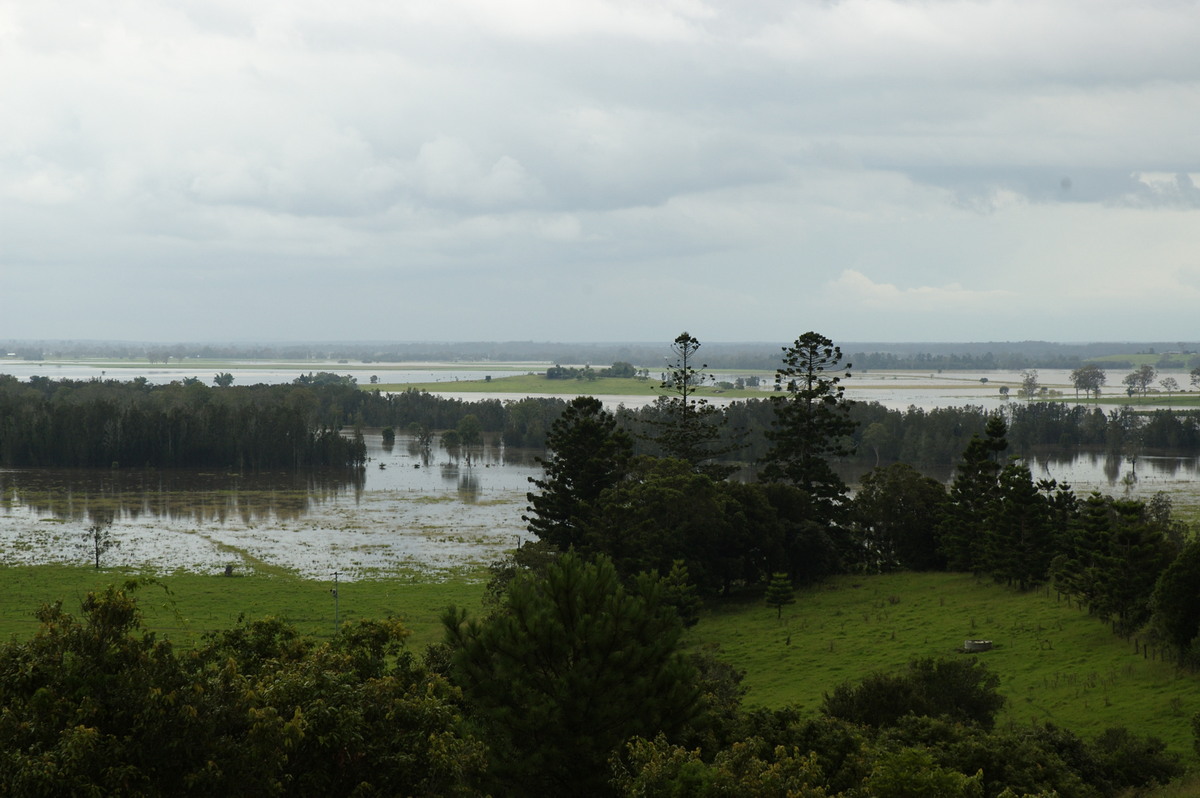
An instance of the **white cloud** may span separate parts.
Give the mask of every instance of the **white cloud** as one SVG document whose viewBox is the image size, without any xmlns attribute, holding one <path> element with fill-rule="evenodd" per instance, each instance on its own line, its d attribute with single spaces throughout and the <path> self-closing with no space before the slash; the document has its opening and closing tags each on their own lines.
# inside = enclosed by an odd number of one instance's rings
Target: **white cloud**
<svg viewBox="0 0 1200 798">
<path fill-rule="evenodd" d="M 85 175 L 65 169 L 57 164 L 45 162 L 35 156 L 30 156 L 6 178 L 0 176 L 0 193 L 20 203 L 35 205 L 63 205 L 82 198 L 87 190 L 89 182 Z"/>
<path fill-rule="evenodd" d="M 1197 174 L 1184 172 L 1170 173 L 1135 173 L 1130 177 L 1136 188 L 1122 199 L 1124 203 L 1138 207 L 1166 206 L 1171 207 L 1200 208 L 1200 189 L 1196 184 Z"/>
<path fill-rule="evenodd" d="M 1016 291 L 1001 289 L 980 290 L 967 288 L 958 283 L 950 283 L 939 286 L 922 286 L 902 288 L 892 284 L 875 282 L 859 271 L 846 269 L 827 286 L 840 301 L 845 301 L 870 308 L 885 308 L 892 312 L 903 312 L 922 313 L 940 311 L 951 311 L 994 310 L 997 303 L 1010 302 L 1019 295 Z"/>
<path fill-rule="evenodd" d="M 515 158 L 504 154 L 489 165 L 485 165 L 471 147 L 463 141 L 448 137 L 441 137 L 422 145 L 412 167 L 412 181 L 415 187 L 435 201 L 459 201 L 482 207 L 522 205 L 543 195 L 543 188 Z"/>
</svg>

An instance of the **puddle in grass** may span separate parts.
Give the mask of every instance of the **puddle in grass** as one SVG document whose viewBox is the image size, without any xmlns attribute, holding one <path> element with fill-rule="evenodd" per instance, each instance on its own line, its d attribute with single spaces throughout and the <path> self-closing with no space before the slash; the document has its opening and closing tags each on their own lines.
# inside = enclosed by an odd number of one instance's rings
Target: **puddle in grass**
<svg viewBox="0 0 1200 798">
<path fill-rule="evenodd" d="M 337 572 L 342 580 L 418 572 L 435 577 L 488 564 L 528 535 L 520 516 L 525 509 L 529 477 L 542 475 L 533 451 L 489 445 L 453 453 L 437 448 L 423 454 L 407 436 L 397 436 L 394 446 L 384 447 L 379 434 L 367 434 L 368 462 L 364 469 L 345 472 L 304 472 L 228 473 L 217 471 L 15 469 L 0 471 L 0 560 L 7 564 L 91 563 L 90 527 L 102 523 L 117 546 L 102 554 L 102 565 L 127 566 L 165 573 L 180 570 L 219 574 L 230 564 L 238 574 L 277 568 L 321 580 Z"/>
</svg>

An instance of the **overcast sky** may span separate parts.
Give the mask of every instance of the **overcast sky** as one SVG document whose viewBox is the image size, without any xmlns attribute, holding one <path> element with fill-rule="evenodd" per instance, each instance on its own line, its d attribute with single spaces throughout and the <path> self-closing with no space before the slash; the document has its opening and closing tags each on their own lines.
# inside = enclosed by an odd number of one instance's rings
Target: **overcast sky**
<svg viewBox="0 0 1200 798">
<path fill-rule="evenodd" d="M 176 341 L 425 340 L 668 341 L 685 328 L 703 341 L 787 341 L 812 328 L 838 340 L 1199 340 L 1200 322 L 1200 3 L 1183 0 L 904 1 L 388 0 L 0 0 L 0 337 Z"/>
</svg>

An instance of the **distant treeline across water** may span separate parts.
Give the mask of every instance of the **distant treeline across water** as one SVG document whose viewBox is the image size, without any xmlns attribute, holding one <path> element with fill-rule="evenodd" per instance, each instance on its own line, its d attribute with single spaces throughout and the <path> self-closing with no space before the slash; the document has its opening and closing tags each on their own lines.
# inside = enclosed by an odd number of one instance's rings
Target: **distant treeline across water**
<svg viewBox="0 0 1200 798">
<path fill-rule="evenodd" d="M 336 407 L 335 390 L 293 385 L 265 385 L 211 388 L 196 380 L 154 386 L 145 381 L 57 381 L 37 376 L 23 383 L 10 376 L 0 374 L 0 465 L 11 467 L 37 466 L 46 467 L 214 467 L 259 470 L 270 468 L 341 467 L 362 465 L 366 451 L 361 437 L 347 437 L 340 432 L 342 411 Z"/>
<path fill-rule="evenodd" d="M 322 374 L 302 378 L 293 384 L 211 387 L 195 379 L 158 386 L 145 381 L 28 379 L 0 376 L 0 466 L 108 467 L 113 466 L 268 468 L 350 466 L 362 464 L 366 450 L 355 431 L 364 427 L 421 428 L 433 432 L 455 429 L 472 415 L 484 433 L 508 446 L 544 448 L 547 432 L 568 404 L 561 398 L 533 397 L 517 400 L 484 399 L 469 401 L 413 390 L 391 394 L 360 389 L 351 378 Z M 849 412 L 856 423 L 850 460 L 867 466 L 891 462 L 944 466 L 954 463 L 974 434 L 982 433 L 989 413 L 1004 412 L 1011 454 L 1024 454 L 1040 447 L 1090 447 L 1119 453 L 1156 452 L 1186 456 L 1200 454 L 1200 410 L 1167 410 L 1138 413 L 1127 407 L 1108 409 L 1052 402 L 1012 403 L 999 412 L 972 406 L 897 411 L 873 402 L 855 402 Z M 771 399 L 753 399 L 719 407 L 715 420 L 729 449 L 726 461 L 755 463 L 767 450 L 766 434 L 775 418 Z M 642 408 L 618 410 L 618 423 L 634 434 L 639 453 L 658 454 L 651 434 L 664 411 L 652 403 Z"/>
</svg>

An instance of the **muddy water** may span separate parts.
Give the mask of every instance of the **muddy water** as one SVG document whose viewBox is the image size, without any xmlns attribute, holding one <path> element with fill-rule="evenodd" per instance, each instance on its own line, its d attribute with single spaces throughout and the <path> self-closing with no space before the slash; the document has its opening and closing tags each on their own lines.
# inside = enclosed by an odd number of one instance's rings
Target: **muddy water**
<svg viewBox="0 0 1200 798">
<path fill-rule="evenodd" d="M 399 435 L 393 447 L 383 447 L 379 434 L 367 434 L 369 460 L 366 469 L 351 472 L 234 474 L 206 471 L 78 471 L 55 469 L 0 470 L 0 558 L 7 564 L 89 561 L 88 529 L 95 524 L 106 524 L 117 546 L 104 554 L 101 564 L 129 566 L 163 573 L 178 570 L 219 573 L 231 565 L 237 573 L 283 569 L 311 578 L 328 578 L 335 570 L 345 579 L 411 574 L 435 577 L 489 563 L 528 534 L 521 519 L 529 477 L 542 474 L 532 451 L 485 446 L 470 452 L 419 451 L 408 438 Z"/>
</svg>

